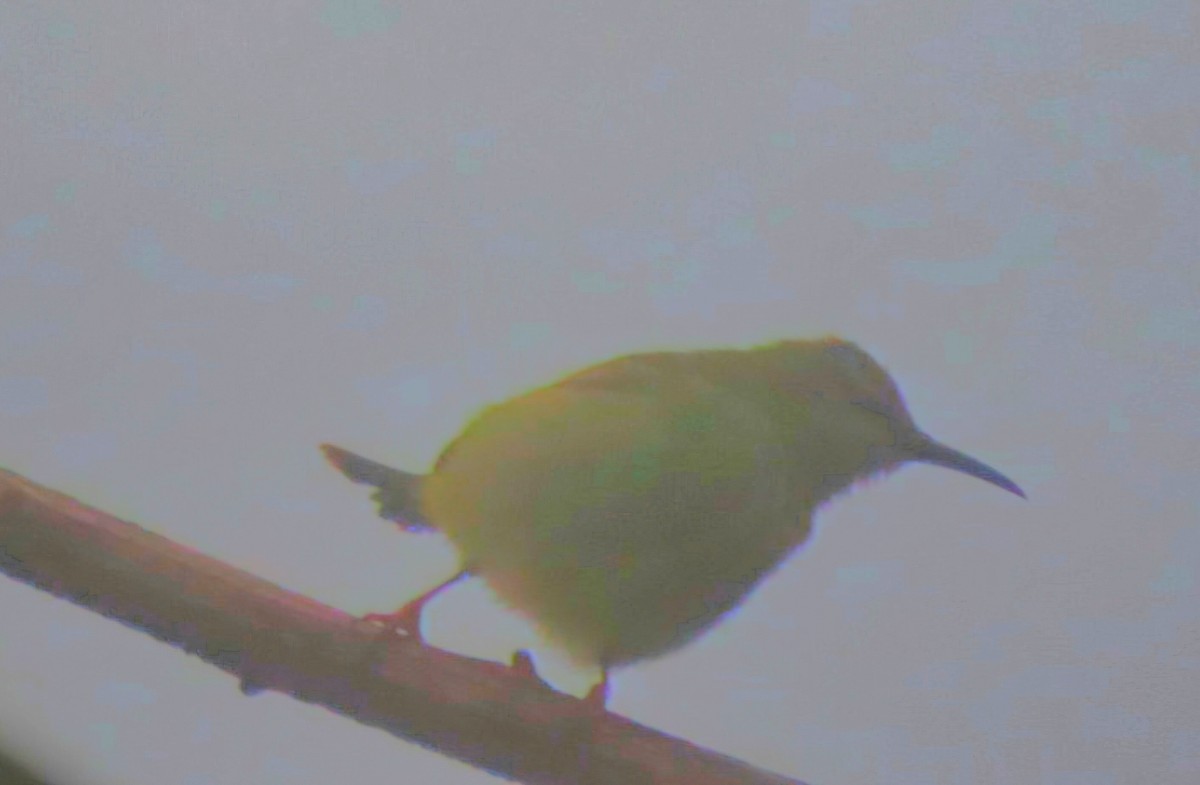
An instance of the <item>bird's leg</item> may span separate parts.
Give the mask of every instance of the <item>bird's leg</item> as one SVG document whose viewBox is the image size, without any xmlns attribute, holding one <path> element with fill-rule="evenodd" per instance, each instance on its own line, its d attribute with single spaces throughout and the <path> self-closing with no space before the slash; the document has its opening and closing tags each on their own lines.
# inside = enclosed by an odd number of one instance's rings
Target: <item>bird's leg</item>
<svg viewBox="0 0 1200 785">
<path fill-rule="evenodd" d="M 423 642 L 420 626 L 422 612 L 425 604 L 443 590 L 465 578 L 471 573 L 464 568 L 448 579 L 430 589 L 392 613 L 374 613 L 363 616 L 361 620 L 383 625 L 387 634 L 400 633 L 419 642 Z"/>
<path fill-rule="evenodd" d="M 584 703 L 591 708 L 601 712 L 607 711 L 606 706 L 607 700 L 609 696 L 609 680 L 608 671 L 605 666 L 601 672 L 601 680 L 590 689 L 583 699 Z"/>
</svg>

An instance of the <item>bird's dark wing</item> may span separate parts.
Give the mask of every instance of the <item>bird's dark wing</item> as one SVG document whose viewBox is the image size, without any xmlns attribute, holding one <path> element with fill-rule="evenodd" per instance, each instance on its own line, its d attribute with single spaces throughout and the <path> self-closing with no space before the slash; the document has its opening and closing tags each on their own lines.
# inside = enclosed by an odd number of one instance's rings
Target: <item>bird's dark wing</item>
<svg viewBox="0 0 1200 785">
<path fill-rule="evenodd" d="M 380 517 L 396 522 L 406 531 L 427 531 L 435 527 L 424 518 L 420 508 L 422 476 L 395 469 L 330 444 L 322 444 L 321 449 L 329 463 L 354 482 L 375 487 L 372 498 L 379 506 Z"/>
</svg>

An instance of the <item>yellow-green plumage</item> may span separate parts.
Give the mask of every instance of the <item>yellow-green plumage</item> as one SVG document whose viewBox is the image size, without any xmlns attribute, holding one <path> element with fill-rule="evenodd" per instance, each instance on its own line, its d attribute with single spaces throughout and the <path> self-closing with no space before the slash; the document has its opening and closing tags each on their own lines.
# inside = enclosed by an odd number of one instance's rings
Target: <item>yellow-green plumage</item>
<svg viewBox="0 0 1200 785">
<path fill-rule="evenodd" d="M 854 344 L 830 338 L 814 341 L 788 341 L 750 349 L 641 354 L 614 359 L 482 411 L 444 451 L 432 472 L 419 481 L 420 523 L 441 530 L 458 549 L 465 571 L 482 576 L 501 599 L 527 616 L 578 661 L 606 668 L 668 652 L 694 639 L 740 601 L 810 533 L 813 508 L 856 480 L 912 460 L 923 460 L 965 471 L 1019 493 L 1015 485 L 993 470 L 922 435 L 913 424 L 889 376 Z M 382 506 L 411 510 L 417 486 L 413 475 L 396 472 L 393 481 L 349 465 L 348 460 L 386 469 L 333 447 L 333 459 L 350 477 L 379 486 Z"/>
</svg>

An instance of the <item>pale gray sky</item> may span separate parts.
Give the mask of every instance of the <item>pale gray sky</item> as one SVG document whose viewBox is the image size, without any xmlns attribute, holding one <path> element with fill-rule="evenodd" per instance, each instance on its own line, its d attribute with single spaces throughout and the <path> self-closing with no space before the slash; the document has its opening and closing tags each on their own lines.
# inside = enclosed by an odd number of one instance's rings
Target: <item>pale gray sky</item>
<svg viewBox="0 0 1200 785">
<path fill-rule="evenodd" d="M 325 467 L 315 445 L 326 440 L 419 471 L 478 407 L 618 352 L 746 343 L 835 332 L 860 342 L 892 372 L 927 431 L 1005 471 L 1029 491 L 1028 503 L 946 470 L 912 466 L 824 509 L 817 536 L 717 631 L 680 653 L 618 672 L 612 708 L 637 720 L 818 785 L 885 783 L 1191 783 L 1200 779 L 1200 219 L 1200 20 L 1192 1 L 640 3 L 156 3 L 0 2 L 0 465 L 353 613 L 391 609 L 450 572 L 454 557 L 437 538 L 403 535 L 373 517 L 365 493 Z M 66 781 L 104 785 L 316 784 L 336 779 L 483 784 L 492 778 L 326 712 L 273 694 L 244 698 L 231 678 L 154 640 L 6 579 L 0 582 L 0 729 Z M 429 608 L 429 637 L 449 649 L 502 659 L 533 636 L 471 584 Z M 589 679 L 550 659 L 547 670 L 565 689 L 584 690 Z"/>
</svg>

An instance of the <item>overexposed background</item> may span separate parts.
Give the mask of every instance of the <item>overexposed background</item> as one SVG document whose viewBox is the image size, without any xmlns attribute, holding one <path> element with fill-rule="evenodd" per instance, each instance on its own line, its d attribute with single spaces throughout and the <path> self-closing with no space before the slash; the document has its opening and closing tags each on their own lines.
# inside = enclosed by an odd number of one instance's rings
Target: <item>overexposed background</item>
<svg viewBox="0 0 1200 785">
<path fill-rule="evenodd" d="M 937 437 L 991 463 L 1026 487 L 1028 503 L 951 471 L 914 466 L 828 506 L 814 538 L 714 633 L 678 654 L 618 672 L 612 708 L 634 719 L 818 785 L 885 783 L 1191 783 L 1200 780 L 1200 152 L 1200 20 L 1192 0 L 675 3 L 314 2 L 194 3 L 0 3 L 0 465 L 352 613 L 391 609 L 452 571 L 454 556 L 437 538 L 404 535 L 374 517 L 365 493 L 323 465 L 315 445 L 327 441 L 418 471 L 480 406 L 624 351 L 744 344 L 835 332 L 859 341 L 896 376 L 919 423 Z M 485 783 L 492 777 L 281 695 L 241 696 L 234 679 L 152 639 L 9 580 L 0 580 L 0 737 L 65 783 L 314 785 L 332 780 Z M 534 638 L 476 584 L 442 596 L 426 616 L 430 638 L 455 651 L 502 659 Z M 546 655 L 540 660 L 562 688 L 581 691 L 589 680 Z"/>
</svg>

